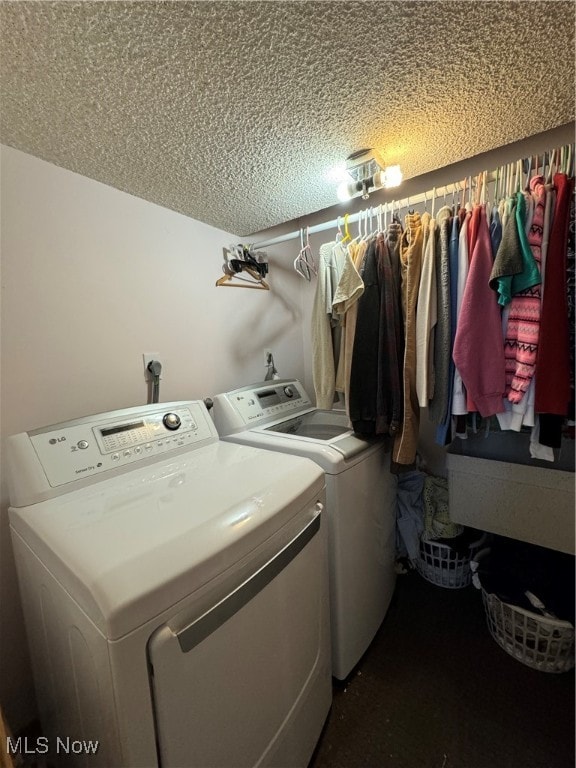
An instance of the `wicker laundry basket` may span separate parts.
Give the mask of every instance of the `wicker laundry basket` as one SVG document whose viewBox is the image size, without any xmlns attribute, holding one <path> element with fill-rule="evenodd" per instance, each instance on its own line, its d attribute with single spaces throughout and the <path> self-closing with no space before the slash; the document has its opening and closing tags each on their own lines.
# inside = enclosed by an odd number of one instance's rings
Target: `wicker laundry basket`
<svg viewBox="0 0 576 768">
<path fill-rule="evenodd" d="M 470 565 L 471 561 L 484 544 L 486 538 L 485 534 L 479 534 L 478 540 L 471 542 L 464 553 L 456 551 L 452 547 L 437 541 L 420 538 L 419 557 L 415 563 L 416 569 L 424 579 L 440 587 L 451 589 L 458 589 L 466 587 L 471 583 L 472 575 Z"/>
<path fill-rule="evenodd" d="M 570 622 L 549 618 L 503 602 L 494 594 L 489 594 L 482 587 L 482 595 L 489 630 L 492 636 L 501 648 L 514 658 L 532 668 L 541 671 L 552 673 L 561 673 L 571 669 L 575 666 L 574 649 L 574 627 Z"/>
</svg>

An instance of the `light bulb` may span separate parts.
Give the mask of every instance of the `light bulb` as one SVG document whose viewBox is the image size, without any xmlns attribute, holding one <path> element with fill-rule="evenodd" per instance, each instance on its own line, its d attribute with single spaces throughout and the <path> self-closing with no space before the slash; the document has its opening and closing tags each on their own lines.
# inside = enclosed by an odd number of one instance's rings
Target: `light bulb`
<svg viewBox="0 0 576 768">
<path fill-rule="evenodd" d="M 385 186 L 386 182 L 385 171 L 378 171 L 373 175 L 372 186 L 376 189 L 378 189 Z"/>
<path fill-rule="evenodd" d="M 383 185 L 387 188 L 399 186 L 401 184 L 403 176 L 399 165 L 394 165 L 386 168 L 382 173 L 383 180 L 382 178 Z"/>
<path fill-rule="evenodd" d="M 339 183 L 343 181 L 350 181 L 350 176 L 346 169 L 346 164 L 343 162 L 332 167 L 327 171 L 326 176 L 327 180 L 333 184 Z"/>
<path fill-rule="evenodd" d="M 352 197 L 350 190 L 350 183 L 347 181 L 342 181 L 338 186 L 336 191 L 338 199 L 342 202 L 348 202 Z"/>
</svg>

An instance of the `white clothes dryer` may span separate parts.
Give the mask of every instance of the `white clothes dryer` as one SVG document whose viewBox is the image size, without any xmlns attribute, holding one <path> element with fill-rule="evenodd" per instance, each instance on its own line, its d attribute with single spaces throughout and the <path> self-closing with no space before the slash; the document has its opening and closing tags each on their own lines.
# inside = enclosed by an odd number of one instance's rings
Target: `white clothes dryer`
<svg viewBox="0 0 576 768">
<path fill-rule="evenodd" d="M 385 616 L 395 587 L 395 515 L 396 479 L 390 472 L 390 455 L 382 440 L 367 440 L 353 433 L 345 411 L 316 409 L 299 381 L 286 379 L 259 383 L 215 396 L 212 413 L 219 435 L 225 440 L 312 459 L 324 470 L 326 479 L 329 550 L 332 653 L 332 674 L 341 681 L 349 674 L 368 647 Z"/>
<path fill-rule="evenodd" d="M 109 768 L 306 767 L 331 704 L 328 577 L 324 474 L 312 461 L 221 442 L 203 403 L 192 401 L 138 407 L 102 414 L 9 437 L 10 522 L 43 730 L 50 746 L 50 764 Z M 98 746 L 94 753 L 77 747 L 89 742 Z"/>
</svg>

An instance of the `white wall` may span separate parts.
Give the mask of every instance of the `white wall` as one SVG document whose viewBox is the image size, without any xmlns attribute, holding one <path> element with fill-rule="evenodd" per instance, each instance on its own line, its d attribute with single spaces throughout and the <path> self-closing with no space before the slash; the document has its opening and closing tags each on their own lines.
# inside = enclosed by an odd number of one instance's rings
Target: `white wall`
<svg viewBox="0 0 576 768">
<path fill-rule="evenodd" d="M 264 348 L 271 348 L 281 374 L 303 376 L 300 278 L 279 259 L 270 259 L 269 292 L 215 287 L 215 280 L 222 275 L 222 248 L 237 240 L 234 236 L 7 147 L 1 147 L 1 254 L 2 258 L 1 335 L 1 436 L 97 412 L 145 403 L 147 395 L 142 358 L 143 352 L 158 352 L 163 365 L 161 400 L 196 399 L 265 378 Z M 24 726 L 35 714 L 23 626 L 8 527 L 5 477 L 2 471 L 0 523 L 0 700 L 14 730 Z"/>
</svg>

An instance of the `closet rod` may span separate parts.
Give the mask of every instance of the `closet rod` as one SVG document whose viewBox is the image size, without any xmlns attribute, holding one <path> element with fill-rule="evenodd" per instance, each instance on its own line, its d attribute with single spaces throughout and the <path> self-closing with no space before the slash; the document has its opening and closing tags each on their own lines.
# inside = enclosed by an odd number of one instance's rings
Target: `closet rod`
<svg viewBox="0 0 576 768">
<path fill-rule="evenodd" d="M 400 209 L 427 201 L 431 201 L 433 196 L 433 191 L 431 190 L 425 193 L 421 193 L 398 200 L 395 199 L 372 207 L 376 209 L 387 205 Z M 297 230 L 268 240 L 250 244 L 251 249 L 257 250 L 298 238 L 301 234 L 301 230 Z M 436 199 L 449 194 L 461 192 L 462 190 L 463 181 L 459 182 L 454 182 L 442 187 L 435 188 L 434 192 Z M 312 234 L 337 227 L 339 223 L 343 223 L 344 216 L 341 216 L 337 219 L 308 227 L 308 233 Z M 359 217 L 365 215 L 365 208 L 363 210 L 348 216 L 348 224 L 353 223 L 358 221 Z M 487 173 L 486 178 L 487 183 L 495 180 L 496 176 L 496 171 Z M 472 177 L 474 182 L 477 177 Z"/>
<path fill-rule="evenodd" d="M 390 205 L 394 208 L 401 209 L 430 200 L 435 195 L 436 199 L 452 193 L 458 193 L 462 191 L 463 180 L 450 183 L 446 186 L 437 188 L 398 200 L 394 199 L 373 207 L 377 210 Z M 567 164 L 573 168 L 575 158 L 574 145 L 570 144 L 558 149 L 545 151 L 541 158 L 543 167 L 552 162 L 557 164 L 558 160 L 556 153 L 568 148 L 569 152 Z M 250 247 L 255 250 L 264 248 L 298 238 L 301 234 L 301 229 L 289 233 L 256 243 L 251 243 Z M 343 221 L 343 215 L 337 219 L 308 227 L 308 233 L 312 234 L 337 227 L 339 223 Z M 514 174 L 513 167 L 516 163 L 506 163 L 496 170 L 485 173 L 484 180 L 485 184 L 495 181 L 501 169 L 510 168 L 510 173 Z M 360 217 L 365 215 L 366 208 L 348 216 L 348 223 L 357 222 Z M 530 173 L 531 157 L 516 161 L 522 163 L 522 172 L 525 173 L 528 165 L 528 173 Z M 482 174 L 475 174 L 467 177 L 474 184 Z M 536 155 L 537 160 L 540 155 Z"/>
</svg>

